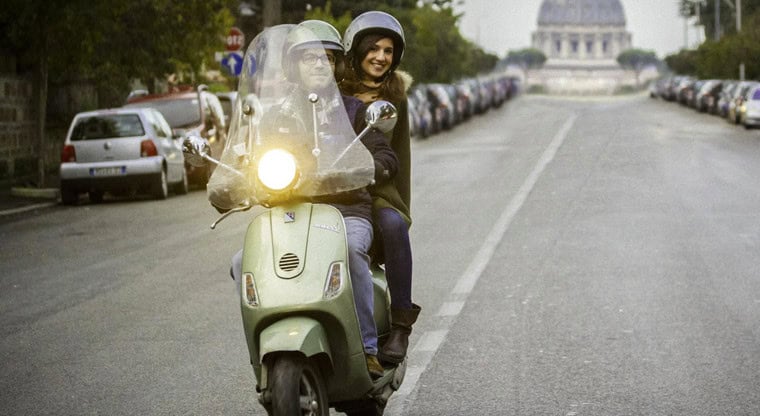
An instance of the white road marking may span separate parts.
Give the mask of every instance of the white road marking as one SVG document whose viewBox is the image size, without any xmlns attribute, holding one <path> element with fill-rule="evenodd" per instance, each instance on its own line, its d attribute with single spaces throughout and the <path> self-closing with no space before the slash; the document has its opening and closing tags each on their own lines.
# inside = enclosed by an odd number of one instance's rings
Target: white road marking
<svg viewBox="0 0 760 416">
<path fill-rule="evenodd" d="M 456 316 L 461 312 L 467 297 L 471 292 L 484 271 L 515 216 L 527 199 L 547 165 L 553 160 L 558 150 L 562 145 L 578 116 L 573 113 L 559 130 L 534 167 L 518 191 L 505 208 L 475 257 L 457 283 L 450 295 L 451 300 L 443 304 L 436 316 Z M 388 416 L 403 415 L 406 405 L 422 374 L 426 369 L 443 342 L 454 320 L 447 320 L 444 328 L 438 328 L 422 333 L 415 346 L 410 353 L 408 362 L 415 364 L 408 367 L 405 376 L 404 382 L 400 388 L 391 398 L 384 414 Z"/>
</svg>

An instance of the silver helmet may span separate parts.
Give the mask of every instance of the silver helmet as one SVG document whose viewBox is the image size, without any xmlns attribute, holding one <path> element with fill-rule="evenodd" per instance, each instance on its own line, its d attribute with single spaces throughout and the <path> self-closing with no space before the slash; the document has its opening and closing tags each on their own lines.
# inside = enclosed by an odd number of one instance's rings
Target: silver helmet
<svg viewBox="0 0 760 416">
<path fill-rule="evenodd" d="M 394 40 L 394 48 L 393 61 L 389 70 L 392 71 L 398 66 L 403 56 L 405 45 L 405 38 L 403 28 L 397 19 L 388 13 L 380 11 L 369 11 L 358 16 L 350 23 L 343 36 L 343 47 L 346 54 L 352 56 L 352 48 L 357 46 L 360 40 L 367 34 L 379 34 L 386 35 Z"/>
</svg>

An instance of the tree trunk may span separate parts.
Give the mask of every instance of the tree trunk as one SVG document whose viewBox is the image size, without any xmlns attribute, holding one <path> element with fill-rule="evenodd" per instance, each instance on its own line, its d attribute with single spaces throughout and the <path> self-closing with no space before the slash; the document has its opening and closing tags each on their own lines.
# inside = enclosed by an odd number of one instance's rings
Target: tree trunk
<svg viewBox="0 0 760 416">
<path fill-rule="evenodd" d="M 38 177 L 37 186 L 41 188 L 45 187 L 46 171 L 46 165 L 45 161 L 46 151 L 45 135 L 46 119 L 46 112 L 48 80 L 47 43 L 43 33 L 41 43 L 41 48 L 39 56 L 38 77 L 37 76 L 38 90 L 38 121 L 37 125 L 38 147 Z"/>
<path fill-rule="evenodd" d="M 282 19 L 282 0 L 268 0 L 263 2 L 263 24 L 264 28 L 273 26 L 281 23 Z"/>
</svg>

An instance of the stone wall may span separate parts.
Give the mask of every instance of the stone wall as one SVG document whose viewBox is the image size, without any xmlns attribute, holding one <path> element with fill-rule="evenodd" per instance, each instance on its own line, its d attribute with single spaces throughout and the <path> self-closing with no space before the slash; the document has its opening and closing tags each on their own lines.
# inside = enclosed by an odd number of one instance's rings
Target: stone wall
<svg viewBox="0 0 760 416">
<path fill-rule="evenodd" d="M 23 77 L 0 74 L 0 182 L 31 177 L 37 174 L 37 139 L 35 113 L 34 109 L 33 84 L 31 80 Z"/>
</svg>

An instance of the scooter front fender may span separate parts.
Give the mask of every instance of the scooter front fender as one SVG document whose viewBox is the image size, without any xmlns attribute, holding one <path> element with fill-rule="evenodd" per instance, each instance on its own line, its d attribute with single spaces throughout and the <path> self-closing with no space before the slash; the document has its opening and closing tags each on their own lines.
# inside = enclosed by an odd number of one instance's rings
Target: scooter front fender
<svg viewBox="0 0 760 416">
<path fill-rule="evenodd" d="M 320 354 L 325 354 L 332 365 L 332 357 L 326 331 L 320 322 L 312 318 L 296 316 L 279 320 L 267 327 L 260 333 L 259 342 L 260 359 L 262 363 L 268 354 L 279 352 L 302 352 L 307 358 Z"/>
</svg>

